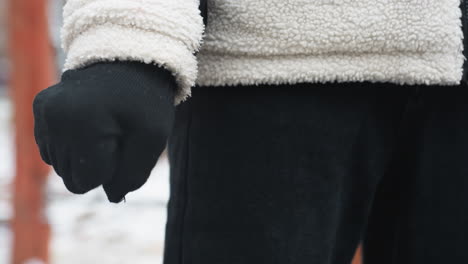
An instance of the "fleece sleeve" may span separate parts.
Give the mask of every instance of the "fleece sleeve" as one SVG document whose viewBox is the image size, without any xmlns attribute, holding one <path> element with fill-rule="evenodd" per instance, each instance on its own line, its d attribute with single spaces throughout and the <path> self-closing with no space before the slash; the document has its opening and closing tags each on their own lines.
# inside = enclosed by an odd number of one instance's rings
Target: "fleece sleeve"
<svg viewBox="0 0 468 264">
<path fill-rule="evenodd" d="M 67 55 L 64 70 L 80 68 L 99 61 L 112 61 L 116 60 L 139 61 L 149 64 L 154 64 L 164 67 L 173 73 L 178 84 L 176 103 L 180 102 L 190 95 L 190 88 L 194 85 L 197 75 L 197 63 L 195 55 L 201 44 L 204 27 L 199 8 L 199 0 L 68 0 L 64 8 L 64 24 L 61 31 L 62 46 Z"/>
</svg>

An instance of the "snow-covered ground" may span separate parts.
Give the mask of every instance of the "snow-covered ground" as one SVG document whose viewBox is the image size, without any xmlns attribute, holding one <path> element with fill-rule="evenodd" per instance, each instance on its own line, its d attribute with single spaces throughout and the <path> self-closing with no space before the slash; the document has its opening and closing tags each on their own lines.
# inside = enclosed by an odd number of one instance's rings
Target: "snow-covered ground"
<svg viewBox="0 0 468 264">
<path fill-rule="evenodd" d="M 10 186 L 13 173 L 13 155 L 12 148 L 13 146 L 11 129 L 10 125 L 11 113 L 10 103 L 2 97 L 0 97 L 0 264 L 8 263 L 11 235 L 8 228 L 8 221 L 11 216 L 11 208 L 9 204 L 9 201 L 11 197 Z"/>
<path fill-rule="evenodd" d="M 166 215 L 166 204 L 169 192 L 168 185 L 168 175 L 169 167 L 166 158 L 161 158 L 150 179 L 142 188 L 126 196 L 126 203 L 112 204 L 108 202 L 101 188 L 92 191 L 84 195 L 74 195 L 67 192 L 60 178 L 51 171 L 47 190 L 48 198 L 47 212 L 52 231 L 52 239 L 50 247 L 51 264 L 86 264 L 90 263 L 111 264 L 129 263 L 144 264 L 148 263 L 155 264 L 161 263 Z M 8 227 L 8 221 L 12 214 L 9 202 L 11 195 L 10 187 L 13 174 L 13 139 L 10 102 L 5 97 L 0 97 L 0 264 L 9 263 L 9 257 L 11 246 L 11 233 Z"/>
</svg>

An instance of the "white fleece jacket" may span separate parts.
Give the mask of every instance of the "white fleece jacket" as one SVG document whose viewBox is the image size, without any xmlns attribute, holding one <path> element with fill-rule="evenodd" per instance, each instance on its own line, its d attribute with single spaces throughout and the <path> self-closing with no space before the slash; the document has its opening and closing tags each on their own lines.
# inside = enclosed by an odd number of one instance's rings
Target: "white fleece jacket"
<svg viewBox="0 0 468 264">
<path fill-rule="evenodd" d="M 65 69 L 78 68 L 97 61 L 121 59 L 134 60 L 161 65 L 172 71 L 180 87 L 176 104 L 190 95 L 190 87 L 196 83 L 200 85 L 273 84 L 307 82 L 337 82 L 356 81 L 389 82 L 400 84 L 424 84 L 457 85 L 462 78 L 463 50 L 459 0 L 208 0 L 208 25 L 204 31 L 197 0 L 69 0 L 64 9 L 65 24 L 62 31 L 63 47 L 68 53 Z M 193 53 L 199 50 L 196 58 Z"/>
</svg>

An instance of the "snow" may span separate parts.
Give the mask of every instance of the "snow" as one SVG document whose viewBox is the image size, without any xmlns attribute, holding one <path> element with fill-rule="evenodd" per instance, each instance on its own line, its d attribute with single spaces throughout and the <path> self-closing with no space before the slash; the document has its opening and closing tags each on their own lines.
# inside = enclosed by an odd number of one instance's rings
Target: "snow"
<svg viewBox="0 0 468 264">
<path fill-rule="evenodd" d="M 83 195 L 75 195 L 68 192 L 65 188 L 60 178 L 52 170 L 50 175 L 47 190 L 48 203 L 46 211 L 52 230 L 52 240 L 50 246 L 51 264 L 80 264 L 89 263 L 118 264 L 122 263 L 155 264 L 161 263 L 162 259 L 167 200 L 169 195 L 168 180 L 169 167 L 165 155 L 158 163 L 147 183 L 141 189 L 126 195 L 126 203 L 112 204 L 108 202 L 101 187 Z M 0 263 L 9 263 L 9 258 L 11 247 L 11 233 L 8 226 L 8 222 L 12 215 L 10 203 L 11 193 L 10 188 L 13 175 L 14 158 L 13 151 L 13 136 L 11 122 L 11 103 L 5 98 L 0 96 L 0 239 Z M 27 264 L 40 263 L 38 260 L 32 259 Z"/>
<path fill-rule="evenodd" d="M 6 100 L 0 96 L 0 263 L 8 263 L 11 243 L 11 234 L 9 230 L 8 222 L 12 215 L 11 208 L 9 201 L 11 197 L 10 189 L 13 172 L 13 144 L 12 133 L 10 124 L 11 120 L 11 109 L 9 101 Z"/>
</svg>

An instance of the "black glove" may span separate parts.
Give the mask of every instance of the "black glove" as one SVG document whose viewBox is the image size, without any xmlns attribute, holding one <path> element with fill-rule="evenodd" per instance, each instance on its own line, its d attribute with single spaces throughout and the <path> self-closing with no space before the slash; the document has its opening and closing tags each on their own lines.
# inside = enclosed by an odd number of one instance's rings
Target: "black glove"
<svg viewBox="0 0 468 264">
<path fill-rule="evenodd" d="M 117 202 L 123 200 L 126 194 L 139 188 L 145 183 L 164 148 L 173 123 L 174 115 L 174 95 L 176 87 L 175 79 L 169 71 L 154 65 L 149 65 L 137 62 L 102 62 L 77 70 L 70 70 L 63 73 L 61 82 L 40 92 L 34 100 L 35 136 L 43 160 L 48 164 L 53 166 L 57 174 L 62 178 L 67 189 L 75 194 L 82 194 L 102 185 L 110 202 Z"/>
</svg>

